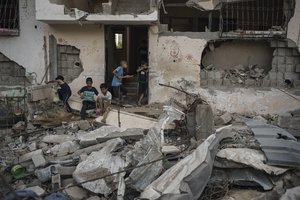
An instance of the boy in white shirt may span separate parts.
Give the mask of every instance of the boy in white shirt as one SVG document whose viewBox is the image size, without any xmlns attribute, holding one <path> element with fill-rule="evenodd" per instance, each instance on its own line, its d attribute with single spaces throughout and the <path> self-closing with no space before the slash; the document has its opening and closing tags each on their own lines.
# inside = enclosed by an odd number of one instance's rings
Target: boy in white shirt
<svg viewBox="0 0 300 200">
<path fill-rule="evenodd" d="M 112 97 L 111 93 L 108 90 L 108 86 L 104 83 L 103 82 L 100 86 L 100 92 L 97 98 L 97 108 L 100 110 L 99 113 L 101 117 L 103 114 L 103 120 L 102 118 L 101 122 L 106 123 L 106 119 L 109 111 L 109 107 L 111 103 Z"/>
</svg>

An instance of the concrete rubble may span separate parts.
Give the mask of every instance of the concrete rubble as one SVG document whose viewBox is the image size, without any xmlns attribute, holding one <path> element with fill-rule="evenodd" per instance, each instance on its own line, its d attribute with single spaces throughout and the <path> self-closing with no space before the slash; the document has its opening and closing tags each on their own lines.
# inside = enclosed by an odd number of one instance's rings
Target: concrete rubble
<svg viewBox="0 0 300 200">
<path fill-rule="evenodd" d="M 207 199 L 235 199 L 247 193 L 251 199 L 274 198 L 286 200 L 299 198 L 300 172 L 293 162 L 277 159 L 280 163 L 276 165 L 268 162 L 270 155 L 264 142 L 264 137 L 292 143 L 293 146 L 282 151 L 296 157 L 300 154 L 296 150 L 299 146 L 298 138 L 289 134 L 274 125 L 284 123 L 283 117 L 237 115 L 232 113 L 217 111 L 204 101 L 193 97 L 193 103 L 187 106 L 183 105 L 176 106 L 172 103 L 163 107 L 163 112 L 158 119 L 149 120 L 142 115 L 140 124 L 136 127 L 126 126 L 120 128 L 115 125 L 89 121 L 64 121 L 50 128 L 41 128 L 35 125 L 19 123 L 15 126 L 15 130 L 4 137 L 1 143 L 1 167 L 2 173 L 0 177 L 12 187 L 2 187 L 1 195 L 6 198 L 15 191 L 17 195 L 34 195 L 42 199 L 61 198 L 82 200 L 145 199 L 151 200 L 160 199 L 176 200 Z M 122 117 L 129 115 L 137 120 L 140 116 L 123 113 Z M 145 127 L 141 126 L 142 121 L 147 121 Z"/>
</svg>

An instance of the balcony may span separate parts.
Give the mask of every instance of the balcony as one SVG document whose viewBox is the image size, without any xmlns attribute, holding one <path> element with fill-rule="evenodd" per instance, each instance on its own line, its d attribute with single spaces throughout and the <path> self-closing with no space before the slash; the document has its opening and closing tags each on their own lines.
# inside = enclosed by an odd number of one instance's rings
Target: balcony
<svg viewBox="0 0 300 200">
<path fill-rule="evenodd" d="M 44 22 L 50 24 L 70 24 L 74 23 L 98 24 L 117 24 L 140 25 L 152 24 L 153 22 L 157 22 L 158 18 L 157 6 L 156 5 L 155 0 L 35 0 L 36 8 L 36 20 Z"/>
</svg>

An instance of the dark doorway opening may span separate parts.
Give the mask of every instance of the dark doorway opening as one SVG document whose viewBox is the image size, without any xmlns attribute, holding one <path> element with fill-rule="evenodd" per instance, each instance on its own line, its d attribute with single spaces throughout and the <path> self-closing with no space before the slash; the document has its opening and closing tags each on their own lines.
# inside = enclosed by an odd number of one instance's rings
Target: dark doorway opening
<svg viewBox="0 0 300 200">
<path fill-rule="evenodd" d="M 125 74 L 135 75 L 134 78 L 124 80 L 123 84 L 128 91 L 127 95 L 127 99 L 130 103 L 134 103 L 137 100 L 138 84 L 137 70 L 143 60 L 148 62 L 148 26 L 139 26 L 109 25 L 105 27 L 105 44 L 106 74 L 105 79 L 107 84 L 110 86 L 113 78 L 113 70 L 120 65 L 120 61 L 124 60 L 128 62 L 128 67 Z"/>
</svg>

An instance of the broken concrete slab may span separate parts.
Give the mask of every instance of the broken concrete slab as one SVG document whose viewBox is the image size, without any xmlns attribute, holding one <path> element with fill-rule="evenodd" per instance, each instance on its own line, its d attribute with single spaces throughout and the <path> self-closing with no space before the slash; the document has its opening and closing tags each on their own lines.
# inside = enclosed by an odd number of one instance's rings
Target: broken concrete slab
<svg viewBox="0 0 300 200">
<path fill-rule="evenodd" d="M 33 151 L 37 150 L 37 145 L 35 141 L 31 142 L 28 146 L 28 149 L 29 151 Z"/>
<path fill-rule="evenodd" d="M 269 174 L 273 174 L 278 175 L 282 174 L 287 171 L 287 169 L 276 167 L 270 166 L 266 164 L 265 163 L 265 159 L 266 159 L 264 155 L 261 151 L 253 149 L 243 148 L 227 148 L 219 151 L 217 154 L 218 157 L 227 159 L 235 162 L 244 164 L 248 166 L 252 167 L 256 169 L 262 170 Z"/>
<path fill-rule="evenodd" d="M 75 142 L 71 141 L 69 141 L 56 145 L 50 149 L 51 153 L 56 156 L 64 156 L 68 154 L 72 153 L 79 149 L 79 145 Z"/>
<path fill-rule="evenodd" d="M 42 142 L 47 143 L 59 144 L 69 141 L 73 141 L 77 138 L 71 135 L 46 135 L 42 140 Z"/>
<path fill-rule="evenodd" d="M 84 133 L 78 133 L 77 135 L 78 141 L 79 139 L 80 146 L 84 147 L 94 145 L 98 143 L 97 138 L 102 138 L 107 136 L 114 132 L 121 132 L 125 130 L 115 126 L 103 126 L 99 128 L 94 130 L 87 133 L 83 132 Z"/>
<path fill-rule="evenodd" d="M 180 150 L 178 147 L 174 146 L 163 146 L 162 149 L 162 153 L 166 155 L 173 154 L 177 154 L 181 151 Z"/>
<path fill-rule="evenodd" d="M 108 136 L 100 137 L 96 138 L 97 142 L 104 142 L 111 139 L 117 138 L 128 139 L 135 140 L 139 140 L 144 137 L 144 130 L 139 128 L 129 128 L 124 131 L 120 132 L 113 132 L 107 135 Z"/>
<path fill-rule="evenodd" d="M 300 186 L 295 187 L 290 189 L 287 189 L 285 193 L 281 196 L 280 200 L 299 200 L 300 198 Z"/>
<path fill-rule="evenodd" d="M 42 154 L 37 154 L 33 156 L 32 159 L 33 162 L 35 167 L 41 167 L 45 166 L 47 162 Z"/>
<path fill-rule="evenodd" d="M 59 174 L 55 174 L 57 175 L 53 175 L 51 178 L 52 191 L 55 191 L 61 188 L 61 175 Z"/>
<path fill-rule="evenodd" d="M 91 123 L 90 125 L 89 121 L 85 120 L 80 120 L 82 121 L 78 121 L 77 124 L 80 130 L 86 131 L 90 129 L 91 127 Z"/>
<path fill-rule="evenodd" d="M 31 187 L 25 188 L 34 192 L 39 196 L 41 196 L 45 194 L 45 190 L 38 186 L 35 186 Z"/>
<path fill-rule="evenodd" d="M 123 144 L 123 139 L 118 138 L 107 141 L 108 142 L 104 143 L 104 147 L 99 151 L 91 153 L 86 160 L 78 164 L 73 174 L 73 177 L 76 181 L 78 183 L 98 177 L 112 173 L 116 172 L 125 167 L 125 161 L 118 155 L 113 155 L 110 153 Z M 114 176 L 106 177 L 106 178 L 93 181 L 82 184 L 83 188 L 90 190 L 91 192 L 98 193 L 102 194 L 106 196 L 113 192 L 117 187 L 118 181 L 116 175 Z"/>
<path fill-rule="evenodd" d="M 232 121 L 232 117 L 230 113 L 227 112 L 225 113 L 219 117 L 216 117 L 215 120 L 215 125 L 219 126 L 223 125 L 227 125 L 228 124 Z"/>
<path fill-rule="evenodd" d="M 134 128 L 149 129 L 154 126 L 157 121 L 156 119 L 151 118 L 140 115 L 137 115 L 135 114 L 122 111 L 120 111 L 120 116 L 121 128 L 126 128 L 124 129 L 130 128 Z M 108 115 L 106 121 L 107 124 L 118 127 L 119 126 L 118 121 L 118 111 L 116 110 L 111 110 Z M 97 122 L 101 122 L 101 121 L 103 117 L 101 116 L 97 118 L 96 119 Z"/>
<path fill-rule="evenodd" d="M 38 149 L 38 150 L 30 152 L 31 153 L 27 153 L 19 157 L 18 162 L 19 160 L 19 164 L 20 163 L 32 160 L 32 157 L 35 156 L 39 155 L 43 155 L 43 153 L 41 149 Z"/>
<path fill-rule="evenodd" d="M 86 198 L 88 196 L 88 192 L 82 188 L 77 186 L 71 186 L 73 187 L 66 188 L 63 192 L 69 196 L 72 200 L 82 200 Z"/>
</svg>

